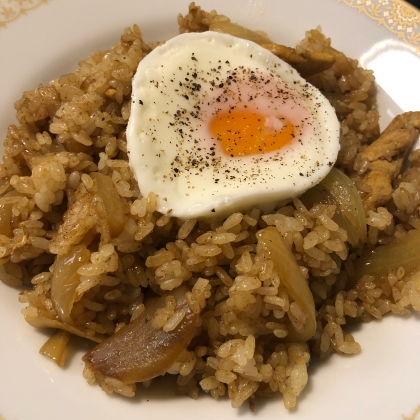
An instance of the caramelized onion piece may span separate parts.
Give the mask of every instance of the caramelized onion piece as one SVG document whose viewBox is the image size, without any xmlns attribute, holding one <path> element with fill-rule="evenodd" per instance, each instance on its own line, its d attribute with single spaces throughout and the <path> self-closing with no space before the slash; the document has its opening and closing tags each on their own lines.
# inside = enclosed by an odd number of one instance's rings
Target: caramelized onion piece
<svg viewBox="0 0 420 420">
<path fill-rule="evenodd" d="M 0 234 L 6 236 L 10 238 L 13 237 L 13 229 L 18 227 L 18 223 L 22 220 L 20 215 L 17 216 L 13 215 L 13 206 L 21 200 L 24 195 L 20 193 L 15 190 L 12 190 L 5 194 L 0 198 Z"/>
<path fill-rule="evenodd" d="M 13 204 L 9 203 L 5 204 L 0 203 L 0 234 L 4 235 L 8 237 L 12 237 L 13 236 L 12 231 L 11 221 L 12 215 L 12 210 Z"/>
<path fill-rule="evenodd" d="M 330 54 L 334 57 L 335 61 L 335 69 L 338 74 L 343 75 L 351 74 L 354 70 L 354 69 L 352 65 L 352 60 L 351 60 L 343 53 L 329 46 L 327 46 L 323 48 L 323 52 Z"/>
<path fill-rule="evenodd" d="M 46 342 L 41 348 L 39 352 L 44 355 L 51 359 L 61 367 L 63 367 L 65 362 L 65 352 L 67 344 L 70 338 L 70 333 L 64 330 L 60 330 L 52 336 Z"/>
<path fill-rule="evenodd" d="M 146 309 L 140 316 L 86 354 L 83 358 L 87 368 L 93 372 L 99 384 L 108 378 L 112 378 L 127 384 L 144 381 L 165 373 L 187 347 L 194 335 L 199 315 L 192 312 L 185 300 L 185 294 L 189 290 L 184 284 L 176 289 L 146 303 Z M 170 295 L 174 296 L 177 302 L 177 310 L 183 309 L 185 316 L 174 330 L 169 332 L 154 328 L 151 321 L 157 309 L 165 306 L 165 298 Z"/>
<path fill-rule="evenodd" d="M 307 78 L 311 76 L 322 72 L 332 67 L 335 63 L 335 57 L 329 53 L 324 51 L 305 51 L 298 54 L 305 60 L 303 64 L 297 64 L 294 66 L 290 63 L 300 74 L 302 77 Z"/>
<path fill-rule="evenodd" d="M 90 253 L 84 244 L 73 247 L 67 254 L 57 256 L 54 266 L 51 289 L 51 299 L 56 312 L 61 321 L 68 324 L 73 324 L 73 321 L 70 315 L 71 313 L 76 295 L 76 289 L 80 282 L 80 275 L 76 272 L 80 267 L 88 262 L 90 258 Z"/>
<path fill-rule="evenodd" d="M 397 270 L 399 267 L 403 267 L 406 275 L 420 268 L 420 229 L 414 229 L 401 238 L 391 243 L 385 245 L 379 246 L 371 251 L 365 253 L 358 259 L 354 262 L 354 273 L 349 279 L 348 287 L 353 287 L 362 276 L 367 275 L 375 276 L 377 278 L 383 276 L 387 276 L 391 269 Z"/>
<path fill-rule="evenodd" d="M 330 54 L 325 52 L 311 51 L 306 51 L 298 54 L 295 49 L 278 44 L 272 43 L 267 44 L 263 43 L 261 47 L 265 48 L 297 70 L 302 77 L 306 78 L 328 69 L 335 63 L 334 57 Z"/>
<path fill-rule="evenodd" d="M 222 33 L 231 35 L 236 37 L 254 42 L 258 44 L 266 44 L 271 43 L 269 38 L 259 33 L 237 24 L 233 23 L 229 21 L 216 21 L 209 26 L 210 31 Z"/>
<path fill-rule="evenodd" d="M 348 240 L 352 246 L 356 247 L 365 242 L 367 234 L 366 222 L 366 218 L 362 200 L 356 188 L 351 180 L 341 171 L 333 167 L 329 174 L 318 184 L 306 192 L 300 199 L 308 208 L 318 203 L 327 204 L 336 206 L 336 212 L 333 219 L 340 227 L 347 231 Z"/>
<path fill-rule="evenodd" d="M 93 172 L 89 174 L 93 180 L 96 181 L 98 195 L 105 211 L 110 236 L 115 237 L 122 233 L 125 227 L 123 207 L 120 196 L 111 178 L 99 172 Z"/>
<path fill-rule="evenodd" d="M 26 312 L 25 311 L 26 307 L 22 312 L 23 312 L 25 320 L 31 325 L 36 328 L 50 328 L 63 330 L 83 338 L 86 338 L 95 342 L 100 343 L 103 341 L 104 337 L 103 335 L 97 334 L 94 336 L 86 334 L 85 332 L 77 328 L 59 321 L 42 316 Z"/>
<path fill-rule="evenodd" d="M 289 295 L 299 306 L 306 316 L 306 320 L 303 330 L 299 332 L 292 329 L 283 341 L 306 341 L 313 337 L 316 331 L 315 306 L 313 296 L 308 285 L 299 268 L 295 258 L 284 242 L 279 232 L 273 227 L 269 227 L 262 230 L 257 233 L 258 242 L 266 249 L 267 249 L 274 264 L 274 268 L 277 272 L 281 280 Z"/>
</svg>

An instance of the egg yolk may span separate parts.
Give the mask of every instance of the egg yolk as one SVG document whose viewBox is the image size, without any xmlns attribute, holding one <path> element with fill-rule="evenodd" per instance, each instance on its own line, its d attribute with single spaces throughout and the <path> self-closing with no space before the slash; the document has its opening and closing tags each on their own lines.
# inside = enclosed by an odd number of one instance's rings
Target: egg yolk
<svg viewBox="0 0 420 420">
<path fill-rule="evenodd" d="M 272 116 L 267 118 L 257 113 L 248 111 L 238 111 L 232 110 L 229 112 L 222 112 L 213 118 L 210 124 L 210 129 L 214 137 L 221 142 L 224 151 L 228 156 L 236 157 L 248 155 L 268 153 L 279 149 L 287 144 L 295 138 L 295 128 L 293 124 L 281 117 Z"/>
</svg>

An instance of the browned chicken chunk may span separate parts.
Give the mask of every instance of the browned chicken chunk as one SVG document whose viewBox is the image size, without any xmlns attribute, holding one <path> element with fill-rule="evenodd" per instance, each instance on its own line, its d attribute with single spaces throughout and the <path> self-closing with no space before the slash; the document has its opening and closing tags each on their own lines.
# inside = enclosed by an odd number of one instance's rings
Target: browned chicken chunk
<svg viewBox="0 0 420 420">
<path fill-rule="evenodd" d="M 394 119 L 384 131 L 379 138 L 358 154 L 355 163 L 356 169 L 359 169 L 360 179 L 366 188 L 362 198 L 366 212 L 384 204 L 389 200 L 394 190 L 393 185 L 401 171 L 405 157 L 409 149 L 418 136 L 420 129 L 420 112 L 408 112 L 395 117 Z"/>
</svg>

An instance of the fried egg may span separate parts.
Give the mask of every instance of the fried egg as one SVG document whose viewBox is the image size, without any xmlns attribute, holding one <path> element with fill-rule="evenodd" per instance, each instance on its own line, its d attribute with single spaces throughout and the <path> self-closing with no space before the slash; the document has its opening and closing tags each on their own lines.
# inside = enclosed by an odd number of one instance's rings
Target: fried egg
<svg viewBox="0 0 420 420">
<path fill-rule="evenodd" d="M 304 79 L 289 65 L 255 43 L 228 35 L 212 32 L 182 34 L 157 47 L 141 61 L 133 78 L 131 112 L 127 129 L 127 141 L 130 165 L 143 195 L 154 192 L 158 195 L 158 209 L 161 213 L 184 218 L 213 216 L 286 201 L 301 194 L 324 178 L 335 163 L 339 149 L 339 124 L 334 110 L 325 97 Z"/>
</svg>

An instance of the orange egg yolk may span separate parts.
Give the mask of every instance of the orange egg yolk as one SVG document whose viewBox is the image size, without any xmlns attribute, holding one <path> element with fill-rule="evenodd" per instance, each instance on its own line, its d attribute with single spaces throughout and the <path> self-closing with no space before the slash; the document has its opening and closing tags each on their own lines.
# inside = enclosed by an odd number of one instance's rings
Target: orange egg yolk
<svg viewBox="0 0 420 420">
<path fill-rule="evenodd" d="M 234 157 L 249 155 L 268 153 L 279 149 L 287 144 L 295 138 L 295 128 L 293 124 L 283 119 L 272 117 L 268 120 L 263 116 L 253 112 L 245 111 L 231 111 L 217 114 L 212 120 L 210 124 L 210 129 L 214 137 L 221 142 L 224 152 L 228 155 Z"/>
</svg>

